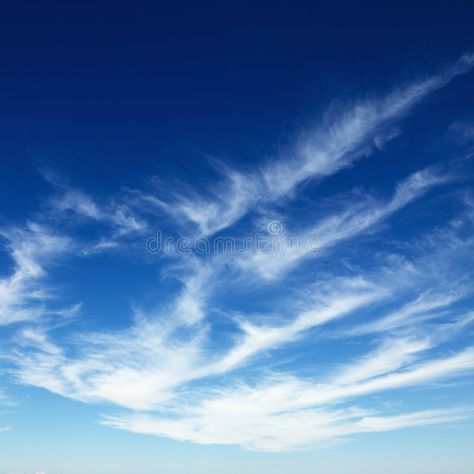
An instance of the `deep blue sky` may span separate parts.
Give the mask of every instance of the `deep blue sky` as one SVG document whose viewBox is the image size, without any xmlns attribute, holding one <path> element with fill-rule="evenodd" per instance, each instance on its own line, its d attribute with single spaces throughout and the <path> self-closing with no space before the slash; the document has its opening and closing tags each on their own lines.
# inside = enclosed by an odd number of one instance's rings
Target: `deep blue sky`
<svg viewBox="0 0 474 474">
<path fill-rule="evenodd" d="M 153 474 L 241 474 L 336 473 L 392 474 L 472 474 L 474 467 L 472 450 L 474 345 L 474 161 L 474 3 L 467 1 L 429 2 L 18 2 L 1 5 L 0 27 L 0 474 Z M 169 251 L 149 247 L 166 238 L 172 239 Z M 215 250 L 221 237 L 234 245 L 230 251 Z"/>
<path fill-rule="evenodd" d="M 1 154 L 9 163 L 1 198 L 4 213 L 17 206 L 34 204 L 41 186 L 32 169 L 32 160 L 57 162 L 63 171 L 73 173 L 77 180 L 92 187 L 110 187 L 136 179 L 154 169 L 173 175 L 183 167 L 199 171 L 200 151 L 252 163 L 256 156 L 267 153 L 304 121 L 317 117 L 334 98 L 351 98 L 354 90 L 361 91 L 392 85 L 395 81 L 428 71 L 472 48 L 472 2 L 194 2 L 141 2 L 132 8 L 128 2 L 18 2 L 5 3 L 0 20 L 0 49 Z M 31 191 L 26 195 L 17 183 L 27 181 Z M 16 193 L 14 203 L 6 196 Z"/>
</svg>

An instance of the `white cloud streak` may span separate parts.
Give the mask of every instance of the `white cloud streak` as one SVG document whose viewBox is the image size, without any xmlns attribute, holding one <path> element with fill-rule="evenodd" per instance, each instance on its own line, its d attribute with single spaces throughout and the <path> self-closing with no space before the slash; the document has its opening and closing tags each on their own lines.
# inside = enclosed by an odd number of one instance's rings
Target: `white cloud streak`
<svg viewBox="0 0 474 474">
<path fill-rule="evenodd" d="M 347 240 L 373 228 L 407 205 L 421 196 L 434 186 L 444 183 L 450 180 L 449 176 L 431 169 L 426 169 L 413 174 L 398 184 L 395 193 L 389 201 L 383 203 L 368 197 L 336 214 L 323 219 L 315 225 L 299 233 L 290 236 L 282 233 L 278 236 L 282 241 L 303 243 L 312 241 L 313 245 L 305 245 L 289 246 L 287 253 L 284 245 L 276 245 L 277 256 L 271 248 L 269 252 L 259 251 L 244 254 L 238 263 L 244 270 L 256 272 L 261 278 L 271 280 L 282 276 L 287 271 L 306 258 L 314 257 L 342 241 Z"/>
<path fill-rule="evenodd" d="M 22 321 L 34 320 L 49 312 L 54 315 L 54 311 L 44 305 L 51 297 L 44 282 L 46 275 L 46 266 L 57 257 L 70 251 L 72 243 L 67 237 L 54 234 L 44 227 L 30 221 L 24 229 L 4 229 L 0 231 L 1 236 L 7 240 L 7 249 L 13 262 L 13 269 L 10 275 L 0 279 L 0 326 Z"/>
<path fill-rule="evenodd" d="M 416 426 L 422 426 L 459 421 L 470 415 L 468 410 L 463 411 L 458 409 L 432 410 L 388 416 L 377 416 L 361 409 L 354 408 L 340 411 L 307 410 L 294 412 L 282 412 L 269 416 L 254 413 L 234 414 L 227 413 L 221 417 L 213 414 L 191 416 L 183 422 L 146 415 L 132 415 L 125 417 L 105 417 L 102 424 L 138 433 L 170 437 L 178 440 L 204 444 L 230 444 L 239 445 L 252 450 L 272 452 L 290 451 L 303 448 L 327 446 L 330 441 L 339 440 L 354 434 L 389 431 Z"/>
<path fill-rule="evenodd" d="M 211 191 L 211 198 L 194 193 L 188 196 L 169 190 L 171 200 L 148 195 L 141 195 L 145 201 L 166 211 L 178 219 L 194 223 L 198 228 L 201 235 L 210 235 L 231 226 L 249 211 L 260 204 L 271 203 L 291 195 L 299 185 L 310 180 L 321 179 L 336 173 L 368 154 L 394 136 L 390 131 L 396 123 L 406 116 L 419 102 L 431 93 L 443 87 L 458 75 L 468 73 L 474 64 L 474 55 L 466 54 L 440 74 L 419 81 L 415 81 L 397 89 L 383 98 L 363 101 L 341 111 L 333 118 L 319 128 L 307 132 L 285 156 L 267 163 L 257 172 L 245 173 L 222 166 L 224 181 Z"/>
<path fill-rule="evenodd" d="M 178 405 L 173 417 L 164 417 L 145 415 L 130 415 L 106 418 L 106 424 L 136 432 L 152 434 L 201 443 L 228 444 L 239 444 L 252 449 L 278 451 L 318 445 L 316 444 L 362 431 L 387 431 L 404 427 L 438 423 L 453 420 L 452 415 L 456 414 L 455 419 L 463 419 L 473 414 L 466 410 L 445 410 L 388 416 L 370 416 L 368 412 L 358 407 L 331 408 L 331 405 L 379 392 L 423 384 L 448 376 L 452 377 L 464 372 L 474 370 L 474 348 L 469 348 L 453 356 L 420 364 L 408 370 L 392 373 L 387 371 L 394 368 L 392 363 L 368 372 L 366 359 L 344 371 L 345 378 L 338 383 L 328 384 L 317 384 L 292 378 L 276 382 L 265 383 L 259 387 L 236 387 L 213 398 L 202 400 L 196 405 Z M 380 355 L 393 361 L 391 349 Z M 411 347 L 408 352 L 420 349 Z"/>
</svg>

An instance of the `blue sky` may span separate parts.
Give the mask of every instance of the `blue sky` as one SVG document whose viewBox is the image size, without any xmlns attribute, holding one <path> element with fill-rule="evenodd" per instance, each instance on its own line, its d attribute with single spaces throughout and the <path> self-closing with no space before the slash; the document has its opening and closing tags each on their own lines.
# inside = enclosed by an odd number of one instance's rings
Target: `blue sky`
<svg viewBox="0 0 474 474">
<path fill-rule="evenodd" d="M 473 9 L 467 2 L 374 4 L 214 3 L 176 5 L 68 2 L 43 4 L 22 2 L 5 7 L 0 23 L 0 121 L 0 341 L 0 474 L 253 473 L 472 473 L 474 335 L 474 154 L 474 56 Z"/>
</svg>

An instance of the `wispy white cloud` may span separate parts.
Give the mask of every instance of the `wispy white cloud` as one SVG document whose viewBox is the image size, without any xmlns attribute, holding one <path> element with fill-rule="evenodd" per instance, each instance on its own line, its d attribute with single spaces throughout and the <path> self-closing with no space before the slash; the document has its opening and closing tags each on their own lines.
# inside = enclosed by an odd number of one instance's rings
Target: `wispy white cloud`
<svg viewBox="0 0 474 474">
<path fill-rule="evenodd" d="M 249 322 L 241 322 L 240 326 L 244 334 L 235 346 L 223 357 L 209 366 L 202 369 L 204 373 L 217 373 L 229 371 L 242 364 L 251 357 L 266 350 L 270 350 L 298 339 L 302 334 L 311 329 L 348 315 L 381 298 L 384 294 L 383 290 L 357 278 L 346 281 L 338 281 L 339 290 L 308 304 L 306 309 L 302 311 L 287 324 L 275 326 L 263 325 L 258 326 Z"/>
<path fill-rule="evenodd" d="M 70 188 L 64 188 L 59 196 L 51 200 L 51 206 L 56 211 L 62 212 L 69 211 L 73 212 L 77 215 L 105 223 L 111 226 L 113 230 L 113 236 L 118 237 L 134 233 L 142 233 L 147 227 L 146 222 L 134 213 L 129 206 L 124 203 L 113 200 L 107 203 L 100 205 L 89 195 L 76 189 Z"/>
<path fill-rule="evenodd" d="M 379 416 L 355 407 L 344 410 L 308 410 L 287 412 L 283 410 L 271 416 L 251 410 L 247 412 L 243 410 L 234 411 L 235 399 L 226 409 L 218 410 L 219 414 L 214 412 L 202 413 L 204 407 L 200 407 L 196 410 L 197 414 L 183 420 L 164 419 L 146 414 L 137 414 L 120 417 L 105 417 L 102 424 L 138 433 L 169 437 L 183 441 L 190 441 L 202 444 L 230 444 L 239 445 L 249 449 L 263 451 L 286 451 L 305 448 L 327 446 L 329 442 L 337 440 L 359 433 L 391 431 L 411 427 L 453 422 L 465 419 L 473 414 L 468 410 L 457 409 L 431 410 L 387 416 Z M 212 410 L 213 406 L 208 405 L 204 408 Z M 294 390 L 299 387 L 290 387 Z"/>
<path fill-rule="evenodd" d="M 294 315 L 285 315 L 283 324 L 257 324 L 241 315 L 236 321 L 238 331 L 230 349 L 222 351 L 210 351 L 206 298 L 204 289 L 215 276 L 209 268 L 196 265 L 193 272 L 183 282 L 182 290 L 172 306 L 166 308 L 164 314 L 152 316 L 138 315 L 135 324 L 128 330 L 116 333 L 91 333 L 82 335 L 76 342 L 74 348 L 60 347 L 50 341 L 45 334 L 30 330 L 22 332 L 20 340 L 23 349 L 16 361 L 19 368 L 17 375 L 22 382 L 43 387 L 56 393 L 87 402 L 109 402 L 136 410 L 158 410 L 168 412 L 181 407 L 180 394 L 190 383 L 228 374 L 245 365 L 252 364 L 258 368 L 258 356 L 306 337 L 313 328 L 360 315 L 367 306 L 393 299 L 397 288 L 399 276 L 395 275 L 376 284 L 359 277 L 329 280 L 325 285 L 332 290 L 321 293 L 315 286 L 315 296 L 304 303 Z M 458 375 L 472 368 L 474 358 L 472 348 L 453 356 L 419 363 L 420 357 L 447 340 L 458 331 L 473 321 L 468 314 L 466 318 L 455 318 L 450 326 L 441 328 L 426 327 L 421 338 L 416 330 L 412 335 L 390 336 L 383 340 L 379 347 L 356 360 L 333 369 L 327 382 L 314 384 L 302 381 L 292 393 L 292 409 L 305 410 L 370 394 L 425 383 L 432 380 Z M 211 383 L 210 388 L 201 393 L 196 403 L 202 403 L 217 390 Z M 446 308 L 452 302 L 447 295 L 438 295 Z M 435 263 L 436 255 L 430 252 L 430 259 Z M 414 311 L 420 309 L 421 302 L 416 302 Z M 397 271 L 404 272 L 406 267 L 402 264 Z M 282 375 L 286 383 L 289 375 Z"/>
<path fill-rule="evenodd" d="M 142 198 L 148 203 L 166 211 L 180 220 L 184 219 L 195 224 L 202 235 L 211 235 L 232 225 L 256 205 L 273 202 L 289 196 L 304 182 L 329 176 L 349 166 L 357 160 L 366 156 L 395 136 L 394 125 L 403 118 L 426 96 L 449 83 L 456 75 L 467 73 L 474 65 L 474 55 L 466 54 L 440 74 L 412 82 L 398 88 L 383 98 L 361 101 L 339 111 L 333 116 L 328 116 L 322 126 L 308 131 L 284 155 L 265 164 L 256 172 L 241 172 L 222 165 L 220 171 L 224 180 L 210 191 L 210 196 L 204 196 L 192 191 L 191 195 L 185 195 L 186 189 L 182 189 L 180 194 L 174 190 L 168 190 L 170 197 L 159 197 L 142 194 Z"/>
<path fill-rule="evenodd" d="M 450 126 L 450 131 L 454 139 L 458 142 L 462 144 L 471 144 L 474 140 L 474 121 L 457 121 Z"/>
<path fill-rule="evenodd" d="M 173 396 L 173 388 L 193 378 L 202 356 L 202 341 L 206 333 L 206 326 L 198 324 L 204 316 L 206 301 L 205 295 L 210 286 L 205 276 L 210 272 L 203 267 L 194 266 L 195 272 L 183 280 L 182 289 L 172 304 L 168 305 L 157 314 L 147 314 L 137 311 L 134 325 L 119 333 L 98 332 L 81 335 L 68 350 L 77 352 L 77 356 L 70 356 L 67 350 L 57 345 L 49 339 L 47 334 L 42 328 L 28 328 L 18 334 L 18 343 L 27 353 L 19 352 L 16 362 L 19 366 L 18 377 L 23 383 L 40 386 L 58 394 L 87 402 L 109 402 L 135 409 L 153 409 Z M 193 330 L 188 332 L 190 325 Z M 204 282 L 208 288 L 203 288 Z"/>
<path fill-rule="evenodd" d="M 45 304 L 52 297 L 44 280 L 47 274 L 46 268 L 54 259 L 70 250 L 72 246 L 71 240 L 66 237 L 57 234 L 38 224 L 31 222 L 23 229 L 1 229 L 0 234 L 6 241 L 6 247 L 13 262 L 13 268 L 10 274 L 0 280 L 0 325 L 10 324 L 15 322 L 33 320 L 45 314 L 51 314 L 64 312 L 65 308 L 53 309 Z"/>
<path fill-rule="evenodd" d="M 193 403 L 184 403 L 177 400 L 166 406 L 169 416 L 140 414 L 106 417 L 103 422 L 108 425 L 135 432 L 144 433 L 207 444 L 238 444 L 251 449 L 277 451 L 312 447 L 355 433 L 367 431 L 385 431 L 412 426 L 450 422 L 472 416 L 472 409 L 450 409 L 391 415 L 376 413 L 346 403 L 355 399 L 375 393 L 428 383 L 447 377 L 453 377 L 474 370 L 474 348 L 468 348 L 454 355 L 415 364 L 415 354 L 425 351 L 431 347 L 430 341 L 398 340 L 384 345 L 356 362 L 351 362 L 330 376 L 327 382 L 317 383 L 283 375 L 274 375 L 255 386 L 237 385 L 207 393 L 188 391 L 186 395 Z"/>
<path fill-rule="evenodd" d="M 317 256 L 337 243 L 354 237 L 361 233 L 369 230 L 425 193 L 434 186 L 447 182 L 451 178 L 446 173 L 442 174 L 432 169 L 426 169 L 413 174 L 398 184 L 395 193 L 389 201 L 381 202 L 367 196 L 342 211 L 323 219 L 307 229 L 297 234 L 289 235 L 282 233 L 276 237 L 284 241 L 301 243 L 299 245 L 289 246 L 285 253 L 285 245 L 275 245 L 277 250 L 276 255 L 272 248 L 268 251 L 262 250 L 244 254 L 238 263 L 244 270 L 256 272 L 264 279 L 274 279 L 281 276 L 303 259 Z M 306 242 L 313 243 L 313 245 L 300 245 Z"/>
<path fill-rule="evenodd" d="M 355 406 L 331 406 L 369 394 L 385 390 L 411 386 L 432 381 L 447 375 L 453 376 L 461 372 L 474 369 L 474 352 L 472 348 L 453 356 L 423 364 L 410 370 L 393 374 L 384 375 L 361 382 L 357 380 L 367 377 L 367 373 L 360 374 L 360 366 L 353 367 L 359 374 L 348 377 L 348 381 L 333 385 L 317 384 L 292 378 L 266 381 L 257 387 L 244 386 L 228 389 L 208 398 L 195 401 L 191 404 L 179 404 L 172 409 L 169 417 L 141 414 L 106 417 L 103 422 L 108 425 L 140 433 L 144 433 L 207 444 L 236 444 L 253 449 L 273 451 L 282 451 L 316 446 L 356 433 L 371 431 L 388 431 L 401 428 L 461 420 L 472 416 L 472 409 L 449 409 L 391 415 L 385 415 Z"/>
<path fill-rule="evenodd" d="M 55 193 L 48 201 L 47 210 L 43 213 L 42 217 L 56 223 L 61 222 L 75 221 L 81 218 L 89 219 L 98 223 L 102 223 L 110 228 L 111 232 L 107 238 L 103 237 L 100 241 L 84 252 L 96 253 L 102 250 L 116 247 L 120 238 L 132 235 L 138 235 L 147 230 L 147 222 L 136 213 L 128 203 L 126 193 L 119 194 L 115 197 L 106 199 L 100 199 L 70 184 L 69 180 L 59 174 L 50 166 L 40 163 L 38 169 L 42 177 L 53 186 Z"/>
<path fill-rule="evenodd" d="M 445 315 L 442 310 L 448 307 L 460 299 L 464 294 L 457 292 L 451 292 L 439 295 L 426 292 L 418 296 L 415 300 L 405 304 L 398 310 L 369 323 L 356 327 L 351 330 L 351 335 L 360 335 L 379 332 L 386 332 L 398 328 L 424 322 L 424 321 Z"/>
<path fill-rule="evenodd" d="M 181 341 L 173 339 L 166 330 L 157 325 L 147 324 L 142 322 L 122 334 L 90 334 L 81 338 L 76 347 L 80 354 L 75 358 L 69 358 L 65 350 L 53 343 L 42 334 L 22 333 L 21 345 L 28 348 L 28 357 L 23 357 L 18 360 L 19 366 L 18 379 L 23 383 L 38 386 L 64 396 L 87 402 L 108 402 L 134 409 L 150 409 L 157 408 L 173 396 L 172 389 L 186 378 L 195 359 L 197 336 L 189 341 Z"/>
</svg>

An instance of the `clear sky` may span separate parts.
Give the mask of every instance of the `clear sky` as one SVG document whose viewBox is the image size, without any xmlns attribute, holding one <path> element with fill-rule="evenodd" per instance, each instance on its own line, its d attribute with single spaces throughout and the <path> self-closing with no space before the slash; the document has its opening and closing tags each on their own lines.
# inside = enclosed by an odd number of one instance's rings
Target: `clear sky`
<svg viewBox="0 0 474 474">
<path fill-rule="evenodd" d="M 474 470 L 474 233 L 474 7 L 472 2 L 135 2 L 16 2 L 3 5 L 0 17 L 0 474 L 347 474 L 472 474 Z"/>
</svg>

